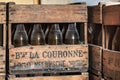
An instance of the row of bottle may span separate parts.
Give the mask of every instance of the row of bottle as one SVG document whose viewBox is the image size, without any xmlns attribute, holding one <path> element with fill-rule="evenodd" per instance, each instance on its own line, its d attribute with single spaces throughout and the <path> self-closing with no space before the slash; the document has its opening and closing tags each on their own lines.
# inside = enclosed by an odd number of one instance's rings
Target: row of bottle
<svg viewBox="0 0 120 80">
<path fill-rule="evenodd" d="M 120 51 L 120 36 L 119 38 L 120 32 L 120 27 L 112 26 L 105 26 L 104 30 L 105 28 L 105 36 L 104 34 L 105 38 L 105 48 L 112 50 L 119 51 Z M 100 24 L 89 24 L 88 29 L 88 43 L 97 45 L 102 46 L 102 25 Z"/>
<path fill-rule="evenodd" d="M 12 42 L 13 40 L 13 45 L 16 47 L 25 46 L 29 44 L 30 43 L 32 45 L 44 45 L 46 44 L 51 45 L 55 45 L 70 44 L 78 44 L 82 43 L 80 41 L 80 37 L 78 31 L 76 27 L 76 23 L 72 24 L 73 23 L 69 24 L 67 25 L 69 26 L 63 27 L 63 28 L 62 32 L 59 27 L 59 24 L 52 24 L 50 28 L 50 26 L 48 27 L 47 28 L 45 32 L 45 35 L 42 29 L 41 24 L 34 24 L 33 29 L 31 28 L 29 32 L 29 35 L 27 35 L 27 33 L 25 29 L 24 24 L 17 24 L 15 32 L 13 36 Z"/>
</svg>

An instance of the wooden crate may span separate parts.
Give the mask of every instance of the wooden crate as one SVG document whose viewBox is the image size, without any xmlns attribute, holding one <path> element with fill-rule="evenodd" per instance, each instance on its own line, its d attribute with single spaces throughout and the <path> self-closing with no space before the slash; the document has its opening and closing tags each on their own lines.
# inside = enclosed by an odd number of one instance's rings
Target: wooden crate
<svg viewBox="0 0 120 80">
<path fill-rule="evenodd" d="M 106 25 L 120 25 L 120 3 L 119 5 L 115 5 L 105 6 L 103 8 L 103 24 Z"/>
<path fill-rule="evenodd" d="M 17 77 L 19 78 L 15 77 L 9 77 L 8 80 L 89 80 L 88 74 L 84 74 L 80 75 L 73 75 L 59 76 L 48 76 L 34 77 Z"/>
<path fill-rule="evenodd" d="M 7 2 L 5 3 L 10 2 L 15 2 L 17 4 L 39 4 L 39 0 L 1 0 L 0 2 Z"/>
<path fill-rule="evenodd" d="M 102 47 L 100 46 L 94 45 L 90 44 L 92 45 L 89 45 L 89 64 L 90 72 L 96 74 L 97 75 L 101 75 L 102 69 Z"/>
<path fill-rule="evenodd" d="M 0 74 L 5 73 L 5 69 L 6 59 L 5 61 L 6 53 L 6 4 L 4 3 L 0 3 Z"/>
<path fill-rule="evenodd" d="M 103 73 L 105 80 L 110 80 L 108 79 L 115 80 L 119 80 L 120 78 L 120 60 L 119 62 L 120 58 L 120 52 L 109 50 L 104 49 L 103 52 Z"/>
<path fill-rule="evenodd" d="M 9 24 L 8 28 L 9 32 L 8 31 L 9 39 L 9 70 L 10 74 L 21 74 L 26 73 L 24 74 L 39 73 L 51 73 L 56 71 L 57 72 L 84 72 L 88 71 L 88 54 L 87 35 L 87 7 L 85 4 L 75 5 L 11 5 L 10 3 L 9 8 Z M 85 40 L 85 44 L 81 45 L 60 45 L 52 46 L 48 45 L 40 46 L 26 46 L 15 48 L 13 46 L 11 40 L 11 32 L 12 24 L 17 23 L 65 23 L 68 22 L 79 22 L 84 23 L 84 28 L 85 34 L 84 32 Z M 49 54 L 49 51 L 54 51 L 59 52 L 63 54 L 64 50 L 65 52 L 68 51 L 68 53 L 70 49 L 71 51 L 72 49 L 73 53 L 71 53 L 72 56 L 66 57 L 59 57 L 53 58 L 47 57 L 46 58 L 44 54 Z M 40 61 L 43 61 L 47 63 L 47 64 L 51 62 L 52 62 L 53 65 L 45 66 L 43 64 L 42 67 Z M 78 51 L 76 52 L 77 56 L 75 56 L 74 52 Z M 58 64 L 59 62 L 59 65 L 53 66 L 57 63 Z M 22 17 L 24 18 L 21 18 Z"/>
</svg>

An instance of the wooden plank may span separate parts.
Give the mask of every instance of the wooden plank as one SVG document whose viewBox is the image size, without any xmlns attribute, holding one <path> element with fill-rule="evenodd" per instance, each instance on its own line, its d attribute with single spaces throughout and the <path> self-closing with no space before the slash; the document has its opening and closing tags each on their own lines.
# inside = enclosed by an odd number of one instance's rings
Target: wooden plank
<svg viewBox="0 0 120 80">
<path fill-rule="evenodd" d="M 89 80 L 102 80 L 102 77 L 100 76 L 95 75 L 91 73 L 90 72 Z"/>
<path fill-rule="evenodd" d="M 120 78 L 120 52 L 109 50 L 103 50 L 103 72 L 104 78 L 108 80 L 108 79 L 115 80 L 119 80 Z"/>
<path fill-rule="evenodd" d="M 0 74 L 0 80 L 5 80 L 5 74 L 3 75 L 4 74 Z"/>
<path fill-rule="evenodd" d="M 13 78 L 15 77 L 11 78 L 11 77 L 7 79 L 10 80 L 89 80 L 88 77 L 88 75 L 67 75 L 65 76 L 47 76 L 35 77 L 31 77 L 17 78 Z"/>
<path fill-rule="evenodd" d="M 89 6 L 88 9 L 88 22 L 93 23 L 102 24 L 102 6 L 98 5 L 96 6 Z"/>
<path fill-rule="evenodd" d="M 62 22 L 66 23 L 64 22 L 87 22 L 87 8 L 86 4 L 81 4 L 79 5 L 10 5 L 9 10 L 9 21 L 10 19 L 9 23 L 55 23 L 59 22 L 58 23 Z"/>
<path fill-rule="evenodd" d="M 5 3 L 0 3 L 0 25 L 2 23 L 6 23 L 6 7 Z"/>
<path fill-rule="evenodd" d="M 0 2 L 7 2 L 5 3 L 10 2 L 15 2 L 17 4 L 35 4 L 35 0 L 1 0 Z"/>
<path fill-rule="evenodd" d="M 90 72 L 91 72 L 97 75 L 101 75 L 102 69 L 102 47 L 95 45 L 89 45 L 89 58 L 90 68 Z"/>
<path fill-rule="evenodd" d="M 5 57 L 6 57 L 5 48 L 1 47 L 0 48 L 0 73 L 5 73 L 5 66 L 6 62 Z"/>
<path fill-rule="evenodd" d="M 84 72 L 88 71 L 88 46 L 86 45 L 55 45 L 51 46 L 53 45 L 45 45 L 43 46 L 29 46 L 23 47 L 13 48 L 9 50 L 9 66 L 10 74 L 28 74 L 32 72 L 33 73 L 46 73 L 63 72 Z"/>
<path fill-rule="evenodd" d="M 120 25 L 120 5 L 113 5 L 111 6 L 107 6 L 103 7 L 103 21 L 104 25 Z"/>
<path fill-rule="evenodd" d="M 41 4 L 67 4 L 72 3 L 72 0 L 40 0 Z"/>
</svg>

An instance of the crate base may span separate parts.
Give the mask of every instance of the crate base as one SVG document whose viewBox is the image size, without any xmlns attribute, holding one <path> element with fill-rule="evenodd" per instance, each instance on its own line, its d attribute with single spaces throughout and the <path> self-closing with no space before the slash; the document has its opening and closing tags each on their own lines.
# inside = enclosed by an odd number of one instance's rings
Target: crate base
<svg viewBox="0 0 120 80">
<path fill-rule="evenodd" d="M 13 75 L 9 75 L 9 76 L 8 80 L 89 80 L 89 78 L 88 73 L 83 73 L 80 75 L 67 75 L 57 76 L 59 75 L 55 76 L 41 76 L 27 77 L 17 77 Z"/>
</svg>

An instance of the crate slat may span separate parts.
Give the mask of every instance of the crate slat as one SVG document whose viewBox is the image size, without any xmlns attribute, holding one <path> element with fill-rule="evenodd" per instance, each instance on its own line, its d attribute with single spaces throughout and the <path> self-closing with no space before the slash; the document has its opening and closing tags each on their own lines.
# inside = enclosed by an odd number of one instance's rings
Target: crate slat
<svg viewBox="0 0 120 80">
<path fill-rule="evenodd" d="M 90 68 L 90 72 L 91 72 L 97 75 L 101 75 L 102 69 L 102 47 L 95 45 L 89 45 L 89 58 Z"/>
<path fill-rule="evenodd" d="M 26 5 L 28 6 L 24 5 L 10 5 L 9 8 L 9 16 L 10 14 L 9 19 L 10 19 L 9 23 L 44 23 L 48 22 L 47 23 L 68 22 L 87 22 L 87 8 L 85 4 L 80 4 L 82 5 Z"/>
<path fill-rule="evenodd" d="M 120 5 L 112 5 L 110 6 L 104 6 L 103 9 L 103 21 L 104 25 L 120 25 Z"/>
<path fill-rule="evenodd" d="M 120 52 L 109 50 L 103 50 L 103 70 L 104 78 L 106 79 L 119 80 L 120 78 Z"/>
<path fill-rule="evenodd" d="M 47 45 L 45 46 L 29 46 L 16 48 L 10 49 L 9 57 L 10 61 L 9 59 L 10 67 L 9 65 L 10 74 L 28 74 L 32 72 L 33 73 L 42 73 L 65 72 L 84 72 L 88 71 L 88 46 L 86 45 L 65 45 L 51 46 Z"/>
<path fill-rule="evenodd" d="M 10 80 L 89 80 L 88 77 L 88 75 L 71 75 L 69 76 L 47 76 L 35 77 L 31 77 L 17 78 L 13 78 L 15 77 L 11 78 L 11 77 L 7 79 Z"/>
<path fill-rule="evenodd" d="M 89 6 L 88 9 L 88 22 L 92 23 L 101 24 L 102 24 L 102 6 L 98 5 L 96 6 Z"/>
</svg>

